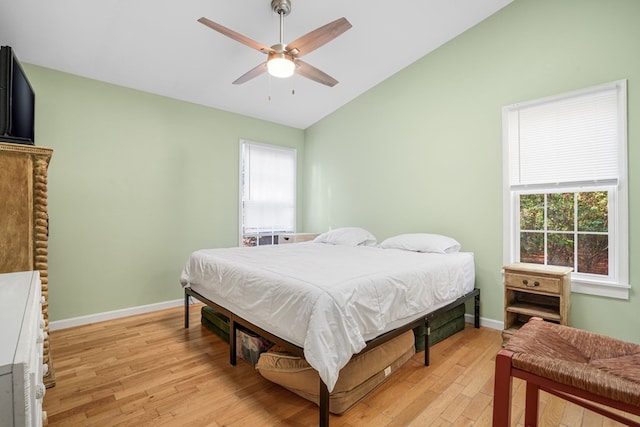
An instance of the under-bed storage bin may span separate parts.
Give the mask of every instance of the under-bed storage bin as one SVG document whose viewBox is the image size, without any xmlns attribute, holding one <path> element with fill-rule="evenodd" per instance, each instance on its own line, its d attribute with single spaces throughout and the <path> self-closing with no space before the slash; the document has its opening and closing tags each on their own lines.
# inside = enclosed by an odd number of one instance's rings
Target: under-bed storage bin
<svg viewBox="0 0 640 427">
<path fill-rule="evenodd" d="M 344 368 L 340 371 L 338 380 L 330 396 L 329 411 L 336 414 L 342 414 L 382 383 L 393 373 L 402 366 L 415 354 L 414 337 L 411 331 L 407 332 L 367 352 L 355 355 Z M 265 378 L 286 388 L 302 397 L 319 405 L 319 392 L 320 382 L 318 374 L 304 359 L 284 353 L 269 351 L 261 354 L 256 367 Z"/>
<path fill-rule="evenodd" d="M 267 340 L 251 332 L 239 329 L 236 330 L 236 356 L 255 366 L 258 360 L 260 354 L 270 348 L 272 344 Z M 201 324 L 228 343 L 230 338 L 229 318 L 209 306 L 203 306 L 201 310 Z"/>
<path fill-rule="evenodd" d="M 225 316 L 212 308 L 208 306 L 203 306 L 201 310 L 201 321 L 202 325 L 212 332 L 221 337 L 225 342 L 229 343 L 229 319 Z"/>
<path fill-rule="evenodd" d="M 271 348 L 273 344 L 269 341 L 254 333 L 237 329 L 236 332 L 236 355 L 237 357 L 246 361 L 255 367 L 261 354 Z"/>
<path fill-rule="evenodd" d="M 464 329 L 465 325 L 465 307 L 464 303 L 454 308 L 435 317 L 429 321 L 430 333 L 429 339 L 431 346 Z M 417 352 L 424 350 L 424 341 L 418 338 L 425 333 L 425 326 L 421 326 L 413 329 L 416 340 L 415 344 Z"/>
</svg>

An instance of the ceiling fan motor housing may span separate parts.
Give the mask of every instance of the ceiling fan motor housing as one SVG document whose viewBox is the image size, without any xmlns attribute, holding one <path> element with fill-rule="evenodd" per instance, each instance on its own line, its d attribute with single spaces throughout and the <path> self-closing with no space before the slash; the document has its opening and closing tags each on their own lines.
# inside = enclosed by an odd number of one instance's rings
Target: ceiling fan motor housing
<svg viewBox="0 0 640 427">
<path fill-rule="evenodd" d="M 287 16 L 291 11 L 291 4 L 290 0 L 271 0 L 271 7 L 274 12 L 279 15 L 281 14 L 285 16 Z"/>
</svg>

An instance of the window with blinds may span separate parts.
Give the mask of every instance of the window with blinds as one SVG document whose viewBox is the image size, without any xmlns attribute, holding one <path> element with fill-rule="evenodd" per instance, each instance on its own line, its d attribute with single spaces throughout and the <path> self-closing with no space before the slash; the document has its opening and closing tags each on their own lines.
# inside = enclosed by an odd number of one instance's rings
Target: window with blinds
<svg viewBox="0 0 640 427">
<path fill-rule="evenodd" d="M 504 141 L 504 156 L 505 262 L 526 262 L 573 267 L 572 282 L 573 291 L 623 298 L 628 298 L 628 249 L 626 81 L 622 80 L 599 86 L 543 99 L 503 107 Z"/>
<path fill-rule="evenodd" d="M 277 243 L 277 235 L 286 232 L 294 232 L 296 225 L 296 150 L 291 148 L 245 141 L 240 141 L 240 238 L 241 246 L 252 246 Z"/>
</svg>

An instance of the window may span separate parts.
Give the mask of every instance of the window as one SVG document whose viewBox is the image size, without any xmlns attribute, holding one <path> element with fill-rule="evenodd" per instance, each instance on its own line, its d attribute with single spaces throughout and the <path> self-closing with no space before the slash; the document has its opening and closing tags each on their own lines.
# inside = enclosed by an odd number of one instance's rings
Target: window
<svg viewBox="0 0 640 427">
<path fill-rule="evenodd" d="M 296 225 L 296 149 L 244 141 L 240 141 L 240 210 L 240 246 L 252 246 L 277 243 L 277 235 L 284 232 L 294 232 Z"/>
<path fill-rule="evenodd" d="M 524 262 L 573 267 L 572 291 L 628 299 L 628 222 L 626 92 L 626 80 L 616 82 L 548 98 L 503 107 L 504 146 L 504 263 Z"/>
</svg>

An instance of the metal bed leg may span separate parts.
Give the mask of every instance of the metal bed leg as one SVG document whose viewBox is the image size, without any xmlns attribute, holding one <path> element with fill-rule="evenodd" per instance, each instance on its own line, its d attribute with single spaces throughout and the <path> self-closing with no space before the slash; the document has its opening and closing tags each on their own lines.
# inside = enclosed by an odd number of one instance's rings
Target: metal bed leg
<svg viewBox="0 0 640 427">
<path fill-rule="evenodd" d="M 328 389 L 325 383 L 321 379 L 320 384 L 320 392 L 319 423 L 319 427 L 329 427 L 329 404 L 330 398 Z"/>
<path fill-rule="evenodd" d="M 424 362 L 425 366 L 429 366 L 430 364 L 430 333 L 429 318 L 425 319 L 425 329 L 426 333 L 424 336 L 425 347 Z"/>
<path fill-rule="evenodd" d="M 229 342 L 230 354 L 230 364 L 234 366 L 236 365 L 236 345 L 237 329 L 237 325 L 232 315 L 229 320 L 230 324 L 230 338 Z"/>
<path fill-rule="evenodd" d="M 478 290 L 478 294 L 474 297 L 474 325 L 475 329 L 480 327 L 480 294 Z"/>
<path fill-rule="evenodd" d="M 185 290 L 185 301 L 184 316 L 185 314 L 184 322 L 184 326 L 185 328 L 189 328 L 189 295 L 188 295 Z"/>
</svg>

